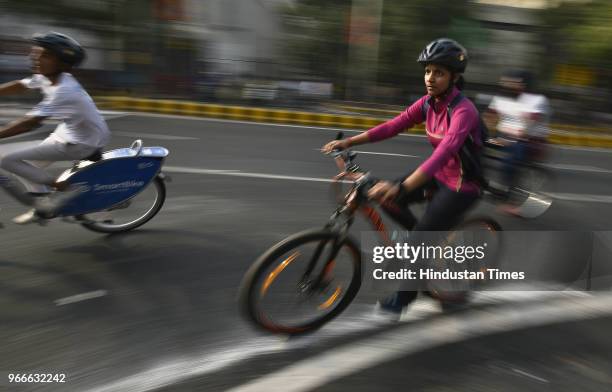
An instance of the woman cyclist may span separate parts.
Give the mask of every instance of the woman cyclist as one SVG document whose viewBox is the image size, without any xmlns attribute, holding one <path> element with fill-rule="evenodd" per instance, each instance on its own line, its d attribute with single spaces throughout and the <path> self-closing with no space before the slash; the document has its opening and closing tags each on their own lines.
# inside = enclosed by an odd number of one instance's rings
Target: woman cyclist
<svg viewBox="0 0 612 392">
<path fill-rule="evenodd" d="M 477 154 L 482 147 L 479 114 L 473 102 L 459 95 L 464 83 L 463 76 L 467 63 L 467 51 L 455 41 L 447 38 L 441 38 L 433 41 L 424 48 L 417 60 L 424 68 L 424 80 L 427 93 L 395 118 L 353 137 L 329 142 L 322 148 L 323 152 L 330 152 L 335 149 L 344 149 L 357 145 L 388 139 L 417 124 L 424 122 L 428 138 L 434 149 L 430 157 L 409 175 L 396 182 L 381 181 L 370 190 L 369 196 L 380 201 L 383 208 L 392 201 L 402 208 L 401 218 L 394 212 L 397 220 L 410 230 L 421 231 L 442 231 L 449 230 L 462 219 L 467 210 L 475 204 L 481 192 L 479 182 L 465 175 L 463 154 L 465 145 L 470 144 L 471 152 Z M 381 303 L 382 309 L 398 313 L 416 297 L 416 291 L 401 291 Z M 425 213 L 418 222 L 410 212 L 406 204 L 426 200 L 426 194 L 429 201 Z"/>
</svg>

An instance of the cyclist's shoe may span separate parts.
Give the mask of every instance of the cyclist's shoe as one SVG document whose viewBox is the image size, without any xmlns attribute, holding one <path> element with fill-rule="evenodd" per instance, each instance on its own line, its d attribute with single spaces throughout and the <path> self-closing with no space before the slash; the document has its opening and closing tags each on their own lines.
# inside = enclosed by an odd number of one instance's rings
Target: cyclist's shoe
<svg viewBox="0 0 612 392">
<path fill-rule="evenodd" d="M 46 218 L 50 218 L 56 215 L 56 212 L 69 202 L 78 196 L 84 189 L 84 187 L 70 185 L 62 191 L 56 191 L 48 196 L 35 198 L 34 207 L 39 215 Z"/>
<path fill-rule="evenodd" d="M 380 313 L 385 313 L 389 315 L 394 315 L 399 320 L 403 310 L 412 302 L 416 299 L 418 292 L 416 291 L 399 291 L 386 298 L 379 301 L 377 305 L 377 311 Z"/>
<path fill-rule="evenodd" d="M 20 215 L 15 217 L 12 219 L 13 223 L 23 225 L 31 223 L 38 223 L 44 219 L 39 215 L 35 209 L 31 209 L 26 212 Z"/>
</svg>

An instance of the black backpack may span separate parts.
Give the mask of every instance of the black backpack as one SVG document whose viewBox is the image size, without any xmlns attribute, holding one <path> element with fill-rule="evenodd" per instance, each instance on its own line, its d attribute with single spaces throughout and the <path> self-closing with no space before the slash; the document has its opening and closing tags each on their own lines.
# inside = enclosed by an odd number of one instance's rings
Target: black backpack
<svg viewBox="0 0 612 392">
<path fill-rule="evenodd" d="M 484 173 L 480 158 L 486 141 L 489 137 L 489 130 L 479 114 L 479 127 L 481 143 L 481 148 L 478 148 L 471 134 L 466 139 L 458 154 L 460 159 L 463 171 L 463 178 L 469 181 L 476 181 L 482 186 L 487 186 L 487 181 L 484 176 Z M 447 118 L 450 125 L 453 108 L 465 97 L 459 93 L 449 104 L 447 108 Z M 423 118 L 426 119 L 426 115 L 430 105 L 430 97 L 422 105 Z"/>
</svg>

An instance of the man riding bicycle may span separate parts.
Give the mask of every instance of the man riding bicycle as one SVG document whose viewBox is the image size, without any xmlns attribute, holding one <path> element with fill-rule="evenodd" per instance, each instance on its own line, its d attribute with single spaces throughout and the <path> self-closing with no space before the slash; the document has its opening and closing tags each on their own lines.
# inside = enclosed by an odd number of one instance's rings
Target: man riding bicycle
<svg viewBox="0 0 612 392">
<path fill-rule="evenodd" d="M 22 93 L 30 89 L 40 89 L 45 98 L 21 119 L 15 121 L 0 129 L 0 138 L 11 137 L 37 128 L 48 116 L 62 120 L 54 132 L 38 145 L 12 152 L 0 157 L 0 168 L 27 181 L 28 192 L 19 188 L 15 180 L 3 186 L 13 196 L 23 203 L 34 208 L 12 220 L 16 223 L 23 224 L 35 221 L 42 215 L 52 214 L 53 210 L 58 207 L 41 196 L 49 193 L 51 188 L 63 192 L 66 197 L 70 191 L 65 184 L 57 183 L 55 177 L 42 169 L 54 162 L 80 160 L 96 155 L 110 141 L 110 131 L 91 98 L 75 78 L 69 72 L 85 59 L 85 51 L 77 41 L 68 36 L 55 32 L 51 32 L 44 34 L 37 34 L 32 39 L 33 46 L 30 53 L 33 75 L 27 78 L 10 82 L 0 85 L 0 95 L 8 95 Z"/>
<path fill-rule="evenodd" d="M 491 122 L 495 124 L 499 144 L 503 145 L 507 153 L 502 170 L 502 181 L 509 198 L 511 191 L 518 182 L 520 174 L 518 168 L 521 164 L 528 164 L 540 160 L 549 132 L 550 105 L 546 96 L 533 93 L 533 77 L 529 71 L 517 70 L 511 70 L 504 73 L 500 79 L 501 94 L 494 97 L 490 103 L 486 114 Z M 506 212 L 515 213 L 512 205 L 502 207 Z"/>
<path fill-rule="evenodd" d="M 477 177 L 466 172 L 466 154 L 478 155 L 482 147 L 480 118 L 477 109 L 470 100 L 462 96 L 460 91 L 464 84 L 463 74 L 466 68 L 468 57 L 465 48 L 452 39 L 442 38 L 433 41 L 424 48 L 417 60 L 424 68 L 424 80 L 427 93 L 395 118 L 358 135 L 342 140 L 331 141 L 322 148 L 324 152 L 387 139 L 420 123 L 424 123 L 428 138 L 434 149 L 433 154 L 413 172 L 395 183 L 382 180 L 369 191 L 370 197 L 381 201 L 382 206 L 391 201 L 405 209 L 401 222 L 407 229 L 418 231 L 442 231 L 449 230 L 460 221 L 469 208 L 473 206 L 481 194 L 481 185 Z M 398 314 L 414 299 L 417 293 L 413 291 L 400 291 L 391 297 L 381 302 L 382 309 Z M 429 203 L 422 218 L 418 222 L 408 210 L 408 203 L 425 200 L 428 195 Z"/>
</svg>

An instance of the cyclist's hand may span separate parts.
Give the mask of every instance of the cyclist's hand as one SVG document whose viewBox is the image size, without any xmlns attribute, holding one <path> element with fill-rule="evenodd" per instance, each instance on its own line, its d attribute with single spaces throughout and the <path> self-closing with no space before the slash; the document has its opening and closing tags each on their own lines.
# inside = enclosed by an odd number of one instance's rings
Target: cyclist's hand
<svg viewBox="0 0 612 392">
<path fill-rule="evenodd" d="M 334 150 L 343 150 L 349 147 L 350 147 L 350 145 L 348 139 L 345 139 L 341 140 L 335 140 L 331 141 L 323 146 L 321 149 L 322 153 L 328 154 L 332 152 Z"/>
<path fill-rule="evenodd" d="M 382 203 L 388 202 L 394 200 L 397 196 L 399 192 L 399 184 L 386 181 L 381 181 L 374 185 L 368 192 L 368 197 L 371 199 L 375 199 Z"/>
</svg>

